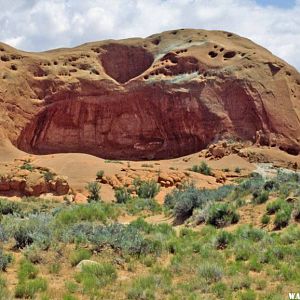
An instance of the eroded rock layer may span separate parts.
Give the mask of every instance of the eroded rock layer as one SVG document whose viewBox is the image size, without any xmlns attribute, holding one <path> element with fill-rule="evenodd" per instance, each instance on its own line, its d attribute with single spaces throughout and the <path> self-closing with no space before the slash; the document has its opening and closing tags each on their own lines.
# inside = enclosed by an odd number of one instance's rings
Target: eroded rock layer
<svg viewBox="0 0 300 300">
<path fill-rule="evenodd" d="M 90 43 L 71 49 L 61 49 L 40 53 L 26 53 L 0 43 L 0 137 L 10 139 L 17 147 L 28 152 L 40 154 L 63 152 L 82 152 L 113 159 L 151 159 L 175 157 L 195 152 L 222 138 L 248 140 L 279 147 L 293 154 L 298 154 L 300 149 L 300 75 L 295 69 L 263 48 L 246 39 L 227 32 L 198 30 L 176 30 L 154 35 L 144 39 L 139 38 L 116 41 L 112 40 Z"/>
</svg>

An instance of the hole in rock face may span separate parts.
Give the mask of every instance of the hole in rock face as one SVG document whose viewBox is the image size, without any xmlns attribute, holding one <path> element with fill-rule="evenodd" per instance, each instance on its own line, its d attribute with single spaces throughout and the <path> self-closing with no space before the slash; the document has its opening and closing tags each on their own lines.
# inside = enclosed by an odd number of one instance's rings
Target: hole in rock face
<svg viewBox="0 0 300 300">
<path fill-rule="evenodd" d="M 153 55 L 143 48 L 141 47 L 130 46 L 118 44 L 110 44 L 102 48 L 106 51 L 101 55 L 101 61 L 104 69 L 107 74 L 108 75 L 120 83 L 125 83 L 131 79 L 141 74 L 151 66 L 154 60 Z"/>
<path fill-rule="evenodd" d="M 213 58 L 217 57 L 218 54 L 216 52 L 212 51 L 211 50 L 208 54 L 209 56 Z"/>
<path fill-rule="evenodd" d="M 236 54 L 236 52 L 234 51 L 230 51 L 226 52 L 223 56 L 225 58 L 233 58 Z"/>
</svg>

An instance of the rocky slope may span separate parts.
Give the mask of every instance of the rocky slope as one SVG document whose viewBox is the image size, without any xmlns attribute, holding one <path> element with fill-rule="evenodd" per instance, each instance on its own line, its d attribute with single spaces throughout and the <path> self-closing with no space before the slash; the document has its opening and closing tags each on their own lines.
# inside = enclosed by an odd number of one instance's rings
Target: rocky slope
<svg viewBox="0 0 300 300">
<path fill-rule="evenodd" d="M 277 146 L 293 154 L 300 153 L 300 75 L 295 69 L 263 48 L 246 39 L 231 33 L 219 31 L 191 30 L 184 29 L 166 32 L 143 39 L 137 38 L 117 41 L 113 40 L 89 43 L 70 49 L 60 49 L 39 53 L 29 53 L 16 50 L 4 44 L 0 44 L 0 138 L 9 140 L 20 149 L 32 153 L 40 154 L 64 152 L 83 152 L 106 158 L 138 160 L 176 157 L 195 152 L 222 138 L 248 140 L 262 144 Z"/>
</svg>

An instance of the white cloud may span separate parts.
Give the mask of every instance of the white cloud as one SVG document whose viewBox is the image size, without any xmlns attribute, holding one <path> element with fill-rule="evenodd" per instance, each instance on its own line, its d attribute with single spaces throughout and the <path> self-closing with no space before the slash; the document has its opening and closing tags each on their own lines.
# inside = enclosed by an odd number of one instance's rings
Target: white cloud
<svg viewBox="0 0 300 300">
<path fill-rule="evenodd" d="M 253 0 L 84 0 L 16 0 L 12 1 L 0 0 L 0 40 L 24 50 L 39 51 L 59 47 L 73 46 L 90 41 L 113 38 L 124 38 L 136 36 L 146 36 L 166 30 L 180 28 L 193 28 L 216 29 L 231 31 L 249 38 L 267 48 L 290 63 L 300 69 L 300 58 L 298 54 L 300 47 L 300 1 L 297 0 L 293 8 L 281 8 L 273 6 L 260 6 Z"/>
</svg>

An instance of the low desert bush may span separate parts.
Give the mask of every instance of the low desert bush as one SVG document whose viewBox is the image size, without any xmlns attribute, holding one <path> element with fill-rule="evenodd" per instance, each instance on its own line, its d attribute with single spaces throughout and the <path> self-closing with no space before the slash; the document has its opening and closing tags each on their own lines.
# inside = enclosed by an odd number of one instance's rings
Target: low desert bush
<svg viewBox="0 0 300 300">
<path fill-rule="evenodd" d="M 228 225 L 237 223 L 239 220 L 239 216 L 234 207 L 230 205 L 227 203 L 214 203 L 209 207 L 208 212 L 208 214 L 206 222 L 217 227 L 223 227 Z"/>
<path fill-rule="evenodd" d="M 20 266 L 18 272 L 18 278 L 20 282 L 22 282 L 30 279 L 34 279 L 37 277 L 38 273 L 38 268 L 32 263 L 26 259 L 23 259 L 20 264 Z"/>
<path fill-rule="evenodd" d="M 24 250 L 24 256 L 31 262 L 35 264 L 41 263 L 43 260 L 41 253 L 42 255 L 42 250 L 34 244 L 29 246 Z"/>
<path fill-rule="evenodd" d="M 83 249 L 77 249 L 72 252 L 71 251 L 70 258 L 70 262 L 73 267 L 77 265 L 80 261 L 88 259 L 90 259 L 92 255 L 91 251 L 90 251 L 87 249 L 81 248 Z"/>
<path fill-rule="evenodd" d="M 287 226 L 291 217 L 292 209 L 289 205 L 277 211 L 275 215 L 274 224 L 277 229 L 280 229 Z"/>
<path fill-rule="evenodd" d="M 134 198 L 130 198 L 126 203 L 126 209 L 129 213 L 134 215 L 139 213 L 143 211 L 150 211 L 153 213 L 159 213 L 161 210 L 161 206 L 157 203 L 155 199 L 151 198 L 144 198 L 136 197 Z"/>
<path fill-rule="evenodd" d="M 209 167 L 205 161 L 203 161 L 199 164 L 201 165 L 193 165 L 191 169 L 191 171 L 199 173 L 206 175 L 212 175 L 212 172 L 210 167 Z"/>
<path fill-rule="evenodd" d="M 261 223 L 264 225 L 266 225 L 270 223 L 270 216 L 266 214 L 264 214 L 261 219 Z"/>
<path fill-rule="evenodd" d="M 221 266 L 219 264 L 211 262 L 206 262 L 198 268 L 198 273 L 199 277 L 204 279 L 207 283 L 211 284 L 212 283 L 217 282 L 221 280 L 223 276 L 223 270 Z"/>
<path fill-rule="evenodd" d="M 226 198 L 230 194 L 233 189 L 233 186 L 223 186 L 217 189 L 212 190 L 206 189 L 198 189 L 192 185 L 188 185 L 182 190 L 175 189 L 170 193 L 166 195 L 164 203 L 165 207 L 173 210 L 174 215 L 177 220 L 183 221 L 192 215 L 195 208 L 204 208 L 209 202 L 220 201 Z"/>
<path fill-rule="evenodd" d="M 115 190 L 115 194 L 116 202 L 120 204 L 123 203 L 125 203 L 130 200 L 131 197 L 130 194 L 127 189 L 123 187 L 124 188 L 119 188 Z"/>
<path fill-rule="evenodd" d="M 253 192 L 253 199 L 253 203 L 257 204 L 261 204 L 266 202 L 267 201 L 269 197 L 269 193 L 266 191 L 255 191 L 257 192 Z"/>
<path fill-rule="evenodd" d="M 245 241 L 240 240 L 235 243 L 234 250 L 235 258 L 238 262 L 238 260 L 246 261 L 249 259 L 253 252 L 252 243 L 251 245 L 250 241 L 244 240 Z"/>
<path fill-rule="evenodd" d="M 142 277 L 135 279 L 131 287 L 128 291 L 127 294 L 127 298 L 131 300 L 146 299 L 155 299 L 155 294 L 156 284 L 155 277 L 152 275 L 148 275 L 150 276 Z"/>
<path fill-rule="evenodd" d="M 32 166 L 29 162 L 25 162 L 20 168 L 21 169 L 27 170 L 31 172 L 35 169 L 33 165 Z"/>
<path fill-rule="evenodd" d="M 234 235 L 232 233 L 222 230 L 217 234 L 217 236 L 215 238 L 214 244 L 217 249 L 224 249 L 230 244 L 234 241 Z"/>
<path fill-rule="evenodd" d="M 98 182 L 90 182 L 86 187 L 89 193 L 87 200 L 89 202 L 99 202 L 101 201 L 100 192 L 101 187 Z"/>
<path fill-rule="evenodd" d="M 46 249 L 50 246 L 52 235 L 50 224 L 52 219 L 52 215 L 41 213 L 36 215 L 30 215 L 25 219 L 11 217 L 6 219 L 6 223 L 4 224 L 5 230 L 9 237 L 13 237 L 15 239 L 16 243 L 15 247 L 20 249 L 25 247 L 34 243 L 42 249 Z"/>
<path fill-rule="evenodd" d="M 117 279 L 117 273 L 115 268 L 112 264 L 106 263 L 101 264 L 96 263 L 96 264 L 83 265 L 80 273 L 76 274 L 76 280 L 83 285 L 83 288 L 86 293 L 94 294 L 96 292 L 100 289 L 111 283 Z"/>
<path fill-rule="evenodd" d="M 87 221 L 91 222 L 98 221 L 105 223 L 110 219 L 116 219 L 119 214 L 119 210 L 111 204 L 103 203 L 92 202 L 87 204 L 73 205 L 67 208 L 60 210 L 55 216 L 55 220 L 57 224 L 66 225 L 77 223 L 83 221 Z"/>
<path fill-rule="evenodd" d="M 18 298 L 28 298 L 32 299 L 35 298 L 36 293 L 41 292 L 43 292 L 47 290 L 47 283 L 46 279 L 38 278 L 35 279 L 19 283 L 18 284 L 16 287 L 15 292 L 15 297 Z"/>
<path fill-rule="evenodd" d="M 5 254 L 0 248 L 0 271 L 6 271 L 6 270 L 8 266 L 11 262 L 12 260 L 12 256 L 9 254 Z"/>
<path fill-rule="evenodd" d="M 273 214 L 275 213 L 282 208 L 287 206 L 288 205 L 285 200 L 281 199 L 276 199 L 276 200 L 269 203 L 267 205 L 266 209 L 268 214 Z"/>
<path fill-rule="evenodd" d="M 137 195 L 141 198 L 143 198 L 150 199 L 155 197 L 159 191 L 160 190 L 159 185 L 155 180 L 146 181 L 142 181 L 138 179 L 133 182 L 134 186 L 135 184 Z"/>
<path fill-rule="evenodd" d="M 96 173 L 96 177 L 98 180 L 102 179 L 102 178 L 104 175 L 104 170 L 100 170 Z"/>
<path fill-rule="evenodd" d="M 0 214 L 5 215 L 12 214 L 16 214 L 20 213 L 21 209 L 21 206 L 17 203 L 13 201 L 10 201 L 6 199 L 2 198 L 0 198 Z"/>
</svg>

